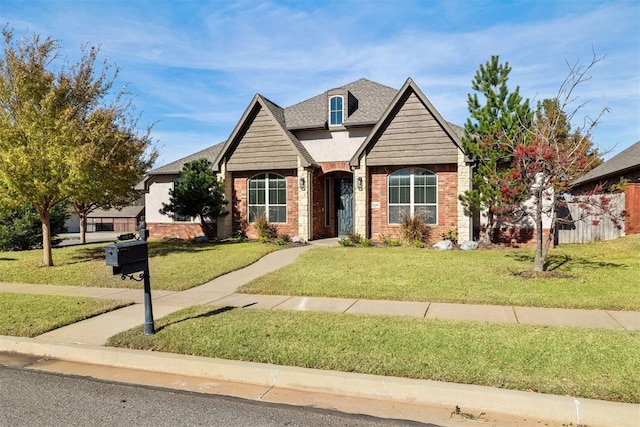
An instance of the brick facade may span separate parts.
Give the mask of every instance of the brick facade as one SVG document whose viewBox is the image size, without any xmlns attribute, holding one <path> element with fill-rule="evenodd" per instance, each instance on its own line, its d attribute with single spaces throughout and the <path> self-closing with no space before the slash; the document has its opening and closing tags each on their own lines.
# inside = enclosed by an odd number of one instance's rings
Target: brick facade
<svg viewBox="0 0 640 427">
<path fill-rule="evenodd" d="M 325 162 L 319 164 L 319 168 L 314 171 L 313 176 L 312 225 L 312 239 L 319 239 L 333 237 L 337 236 L 336 216 L 337 216 L 335 189 L 335 179 L 352 179 L 352 174 L 350 170 L 348 162 Z M 326 184 L 326 180 L 329 180 L 328 184 L 329 212 L 329 222 L 328 225 L 325 216 Z"/>
<path fill-rule="evenodd" d="M 202 226 L 198 223 L 176 222 L 172 223 L 147 223 L 147 230 L 148 228 L 150 238 L 165 238 L 169 239 L 173 238 L 189 240 L 203 235 Z"/>
<path fill-rule="evenodd" d="M 426 169 L 436 174 L 438 181 L 438 224 L 430 226 L 430 242 L 440 240 L 442 234 L 457 228 L 458 218 L 458 188 L 457 165 L 428 165 L 412 166 Z M 395 238 L 400 236 L 400 224 L 388 224 L 388 211 L 387 200 L 388 196 L 387 183 L 388 175 L 398 170 L 405 169 L 405 165 L 396 167 L 369 167 L 369 181 L 367 186 L 370 190 L 369 197 L 370 201 L 369 222 L 369 227 L 371 238 L 376 241 L 380 239 L 380 234 Z"/>
<path fill-rule="evenodd" d="M 287 223 L 275 223 L 279 235 L 286 234 L 290 237 L 298 236 L 298 178 L 295 170 L 279 171 L 269 171 L 233 172 L 232 177 L 233 183 L 232 190 L 231 206 L 233 206 L 233 231 L 241 228 L 247 220 L 248 202 L 248 191 L 247 193 L 248 180 L 255 175 L 266 173 L 273 173 L 285 177 L 287 189 Z M 248 237 L 254 239 L 258 237 L 253 223 L 246 224 L 246 233 Z"/>
</svg>

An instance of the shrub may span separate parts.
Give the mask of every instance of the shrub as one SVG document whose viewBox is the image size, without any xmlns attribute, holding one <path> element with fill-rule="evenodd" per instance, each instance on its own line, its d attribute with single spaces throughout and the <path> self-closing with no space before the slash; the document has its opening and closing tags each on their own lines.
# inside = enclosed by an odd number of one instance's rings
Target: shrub
<svg viewBox="0 0 640 427">
<path fill-rule="evenodd" d="M 347 237 L 351 240 L 352 243 L 356 245 L 361 243 L 362 238 L 360 234 L 354 233 L 349 233 Z"/>
<path fill-rule="evenodd" d="M 458 236 L 458 232 L 456 227 L 450 229 L 445 233 L 441 233 L 442 240 L 448 240 L 452 242 L 453 244 L 457 244 Z"/>
<path fill-rule="evenodd" d="M 345 237 L 338 239 L 338 242 L 341 246 L 346 247 L 353 246 L 353 243 L 350 238 L 346 237 Z"/>
<path fill-rule="evenodd" d="M 279 236 L 279 239 L 286 243 L 290 242 L 291 240 L 290 236 L 288 234 L 284 233 Z"/>
<path fill-rule="evenodd" d="M 260 243 L 268 243 L 270 240 L 268 238 L 264 237 L 259 237 L 258 240 Z"/>
<path fill-rule="evenodd" d="M 401 246 L 401 241 L 398 239 L 389 239 L 388 242 L 388 246 L 393 247 Z"/>
<path fill-rule="evenodd" d="M 42 225 L 34 207 L 17 208 L 4 213 L 0 213 L 0 250 L 9 250 L 18 251 L 34 249 L 42 247 Z M 64 224 L 67 217 L 66 208 L 62 203 L 53 208 L 51 212 L 50 223 L 50 227 L 52 239 L 52 244 L 57 244 L 62 240 L 53 238 L 57 235 L 65 231 Z"/>
<path fill-rule="evenodd" d="M 429 228 L 424 219 L 419 216 L 412 217 L 408 215 L 405 215 L 401 225 L 401 240 L 408 244 L 413 244 L 417 241 L 424 242 L 428 241 L 430 232 Z"/>
<path fill-rule="evenodd" d="M 425 247 L 425 243 L 424 242 L 419 240 L 415 240 L 413 243 L 413 245 L 417 248 L 423 248 Z"/>
<path fill-rule="evenodd" d="M 360 243 L 362 247 L 369 247 L 373 246 L 372 240 L 368 238 L 363 238 Z"/>
<path fill-rule="evenodd" d="M 286 241 L 282 238 L 276 238 L 274 241 L 275 244 L 281 246 L 282 246 L 286 245 Z"/>
<path fill-rule="evenodd" d="M 257 219 L 255 224 L 256 232 L 259 238 L 260 239 L 264 238 L 268 240 L 276 239 L 277 235 L 277 229 L 274 224 L 270 224 L 265 216 L 261 214 Z"/>
</svg>

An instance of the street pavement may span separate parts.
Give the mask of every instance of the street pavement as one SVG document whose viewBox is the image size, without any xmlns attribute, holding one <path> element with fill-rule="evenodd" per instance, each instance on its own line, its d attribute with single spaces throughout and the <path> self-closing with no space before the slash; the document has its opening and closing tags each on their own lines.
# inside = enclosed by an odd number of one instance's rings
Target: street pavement
<svg viewBox="0 0 640 427">
<path fill-rule="evenodd" d="M 0 352 L 14 352 L 71 363 L 69 370 L 80 369 L 74 364 L 85 364 L 151 373 L 183 376 L 224 383 L 224 387 L 213 392 L 267 401 L 288 402 L 321 407 L 342 407 L 351 400 L 352 406 L 365 410 L 354 403 L 360 399 L 377 403 L 365 405 L 371 413 L 390 407 L 385 414 L 375 413 L 371 415 L 398 418 L 398 408 L 403 405 L 415 405 L 449 410 L 449 418 L 439 417 L 439 425 L 452 425 L 469 420 L 450 413 L 456 406 L 464 408 L 469 413 L 495 414 L 495 425 L 532 425 L 543 421 L 550 425 L 564 425 L 578 422 L 591 426 L 640 426 L 640 405 L 582 399 L 577 404 L 573 397 L 548 395 L 477 386 L 298 368 L 105 347 L 106 340 L 111 336 L 144 323 L 143 294 L 141 290 L 0 283 L 0 292 L 12 292 L 116 299 L 132 301 L 133 305 L 45 333 L 33 339 L 0 336 Z M 182 292 L 152 291 L 153 314 L 156 319 L 189 306 L 205 304 L 248 308 L 407 316 L 431 319 L 449 319 L 519 324 L 598 328 L 629 331 L 640 330 L 640 312 L 601 310 L 589 310 L 371 300 L 348 298 L 332 298 L 237 294 L 237 288 L 260 276 L 294 262 L 299 255 L 313 247 L 337 245 L 337 239 L 329 239 L 302 246 L 273 252 L 250 266 L 220 277 L 200 286 Z M 410 420 L 434 422 L 432 418 L 424 419 L 425 414 L 414 409 L 401 413 Z M 339 396 L 319 403 L 314 396 Z M 238 390 L 250 389 L 246 396 Z"/>
</svg>

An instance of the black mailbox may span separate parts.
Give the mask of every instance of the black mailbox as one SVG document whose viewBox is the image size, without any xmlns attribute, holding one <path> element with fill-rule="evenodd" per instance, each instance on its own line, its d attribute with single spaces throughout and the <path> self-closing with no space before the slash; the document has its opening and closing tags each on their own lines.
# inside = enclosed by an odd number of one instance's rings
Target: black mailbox
<svg viewBox="0 0 640 427">
<path fill-rule="evenodd" d="M 113 266 L 113 274 L 130 274 L 139 271 L 147 270 L 148 260 L 148 246 L 146 241 L 129 241 L 127 242 L 119 242 L 111 244 L 105 247 L 106 261 L 106 266 Z"/>
</svg>

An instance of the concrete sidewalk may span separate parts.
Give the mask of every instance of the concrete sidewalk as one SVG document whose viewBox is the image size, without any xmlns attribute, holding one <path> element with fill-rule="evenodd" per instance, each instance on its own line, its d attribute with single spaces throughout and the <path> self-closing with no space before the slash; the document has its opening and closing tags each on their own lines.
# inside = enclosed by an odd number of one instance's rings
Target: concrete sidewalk
<svg viewBox="0 0 640 427">
<path fill-rule="evenodd" d="M 119 299 L 131 301 L 133 305 L 60 328 L 31 339 L 0 337 L 0 351 L 21 353 L 82 363 L 87 363 L 221 380 L 245 384 L 255 384 L 258 377 L 260 385 L 390 401 L 437 405 L 457 405 L 484 411 L 488 410 L 561 423 L 574 422 L 575 407 L 567 413 L 567 397 L 542 395 L 475 386 L 447 385 L 431 381 L 419 381 L 351 374 L 225 361 L 157 353 L 139 352 L 103 347 L 109 337 L 144 323 L 143 294 L 141 290 L 40 285 L 0 284 L 0 292 L 11 292 Z M 202 304 L 217 306 L 362 314 L 410 316 L 431 319 L 449 319 L 522 324 L 564 326 L 629 330 L 640 330 L 640 312 L 585 310 L 370 300 L 343 298 L 255 295 L 236 293 L 237 288 L 260 276 L 294 262 L 299 255 L 315 246 L 337 244 L 333 241 L 324 242 L 273 252 L 246 268 L 224 275 L 201 286 L 180 292 L 152 291 L 154 315 L 156 319 L 186 307 Z M 591 425 L 640 426 L 640 405 L 593 401 L 586 405 L 584 401 L 581 409 L 594 408 L 590 418 L 581 418 L 582 422 Z M 259 376 L 248 374 L 257 370 L 264 373 Z M 451 396 L 445 398 L 443 386 Z M 396 383 L 398 389 L 389 386 Z"/>
</svg>

